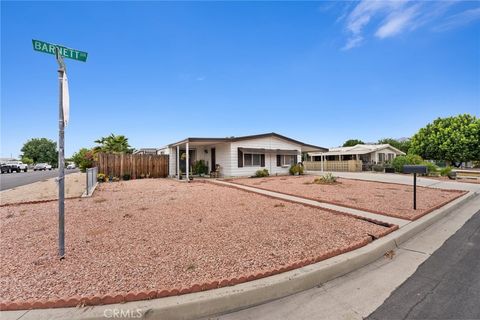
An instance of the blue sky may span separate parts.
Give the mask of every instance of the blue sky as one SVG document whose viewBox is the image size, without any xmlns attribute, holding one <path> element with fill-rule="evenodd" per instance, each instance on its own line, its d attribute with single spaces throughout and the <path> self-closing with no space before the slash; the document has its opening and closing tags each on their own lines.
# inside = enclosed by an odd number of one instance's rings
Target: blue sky
<svg viewBox="0 0 480 320">
<path fill-rule="evenodd" d="M 94 146 L 93 140 L 111 133 L 127 135 L 133 147 L 159 147 L 188 136 L 236 136 L 274 131 L 306 142 L 328 147 L 337 146 L 350 137 L 372 142 L 384 137 L 408 137 L 434 118 L 464 113 L 480 116 L 480 2 L 474 2 L 189 2 L 1 2 L 1 156 L 17 156 L 24 142 L 33 137 L 46 137 L 57 141 L 58 119 L 58 89 L 55 57 L 33 51 L 31 40 L 38 39 L 89 52 L 88 62 L 67 61 L 70 89 L 70 123 L 66 130 L 66 155 L 70 155 L 81 147 Z"/>
</svg>

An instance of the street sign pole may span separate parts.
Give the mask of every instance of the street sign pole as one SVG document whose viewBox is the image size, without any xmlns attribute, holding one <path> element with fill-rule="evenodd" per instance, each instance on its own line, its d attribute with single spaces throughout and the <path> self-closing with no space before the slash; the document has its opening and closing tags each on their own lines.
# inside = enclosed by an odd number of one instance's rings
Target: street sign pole
<svg viewBox="0 0 480 320">
<path fill-rule="evenodd" d="M 59 226 L 58 224 L 59 232 L 58 244 L 59 246 L 59 255 L 60 259 L 63 259 L 65 255 L 65 238 L 64 221 L 65 223 L 64 210 L 65 183 L 64 176 L 64 125 L 63 98 L 63 81 L 65 70 L 65 66 L 62 58 L 57 47 L 56 51 L 56 55 L 57 61 L 59 65 L 58 73 L 59 85 L 59 142 L 58 165 L 59 171 L 58 180 L 59 192 L 58 194 L 59 198 L 58 202 L 59 212 Z"/>
<path fill-rule="evenodd" d="M 59 139 L 58 143 L 59 147 L 58 154 L 58 166 L 59 170 L 58 181 L 58 203 L 59 211 L 58 222 L 59 220 L 58 229 L 59 233 L 58 238 L 58 253 L 61 260 L 65 257 L 65 180 L 64 141 L 64 136 L 65 120 L 68 120 L 68 114 L 65 118 L 65 113 L 68 113 L 69 105 L 69 96 L 68 91 L 64 97 L 64 85 L 65 83 L 66 69 L 63 57 L 79 61 L 86 62 L 88 56 L 87 52 L 82 51 L 38 40 L 32 39 L 33 50 L 40 52 L 55 55 L 58 63 L 59 91 Z M 67 106 L 64 111 L 64 105 Z M 67 85 L 65 89 L 69 89 Z"/>
</svg>

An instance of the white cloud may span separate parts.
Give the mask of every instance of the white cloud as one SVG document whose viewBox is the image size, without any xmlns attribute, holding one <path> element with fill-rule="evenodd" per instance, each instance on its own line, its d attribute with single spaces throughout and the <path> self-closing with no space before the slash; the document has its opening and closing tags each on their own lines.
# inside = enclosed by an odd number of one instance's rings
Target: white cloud
<svg viewBox="0 0 480 320">
<path fill-rule="evenodd" d="M 462 26 L 470 23 L 480 19 L 480 7 L 477 8 L 469 9 L 459 13 L 450 16 L 445 19 L 444 22 L 435 27 L 434 30 L 439 31 L 443 31 Z"/>
<path fill-rule="evenodd" d="M 389 15 L 382 26 L 376 31 L 375 36 L 382 39 L 396 35 L 407 29 L 412 27 L 412 22 L 419 13 L 419 5 L 406 8 L 408 9 L 396 11 Z"/>
<path fill-rule="evenodd" d="M 369 32 L 373 29 L 373 34 L 380 39 L 397 36 L 403 33 L 412 31 L 428 23 L 438 20 L 446 15 L 452 6 L 461 2 L 455 1 L 416 1 L 398 0 L 394 1 L 384 0 L 360 0 L 353 8 L 347 7 L 347 14 L 343 13 L 337 20 L 345 23 L 345 29 L 348 34 L 344 50 L 348 50 L 361 45 L 367 37 Z M 436 28 L 438 30 L 445 30 L 465 24 L 480 18 L 480 8 L 472 8 L 446 18 L 445 22 Z"/>
</svg>

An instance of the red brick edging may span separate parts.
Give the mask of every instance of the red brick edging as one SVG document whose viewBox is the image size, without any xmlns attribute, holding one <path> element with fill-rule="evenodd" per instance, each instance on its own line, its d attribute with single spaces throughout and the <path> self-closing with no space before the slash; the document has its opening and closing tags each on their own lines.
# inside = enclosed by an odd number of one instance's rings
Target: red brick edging
<svg viewBox="0 0 480 320">
<path fill-rule="evenodd" d="M 322 255 L 313 258 L 309 258 L 272 270 L 235 278 L 227 279 L 200 284 L 195 284 L 189 287 L 181 288 L 142 291 L 108 295 L 83 297 L 77 296 L 62 299 L 44 300 L 46 299 L 36 300 L 28 300 L 6 301 L 0 302 L 0 310 L 5 311 L 56 308 L 87 306 L 102 305 L 153 299 L 179 295 L 230 286 L 246 282 L 263 278 L 299 268 L 328 259 L 341 254 L 363 247 L 372 241 L 372 237 L 368 236 L 361 240 L 347 247 L 339 249 L 331 250 Z M 385 234 L 389 233 L 396 229 L 389 228 Z"/>
</svg>

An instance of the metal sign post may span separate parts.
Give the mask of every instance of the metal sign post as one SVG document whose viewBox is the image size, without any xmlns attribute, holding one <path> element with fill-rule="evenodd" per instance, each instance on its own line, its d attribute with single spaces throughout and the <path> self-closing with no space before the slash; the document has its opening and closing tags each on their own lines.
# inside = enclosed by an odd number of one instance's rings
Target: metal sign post
<svg viewBox="0 0 480 320">
<path fill-rule="evenodd" d="M 59 170 L 58 181 L 58 185 L 59 187 L 58 192 L 59 200 L 58 198 L 59 216 L 59 224 L 58 226 L 59 230 L 58 247 L 59 257 L 63 260 L 65 253 L 64 211 L 65 182 L 64 177 L 64 132 L 65 124 L 64 120 L 63 103 L 63 78 L 66 71 L 64 62 L 62 57 L 58 48 L 56 48 L 56 57 L 59 67 L 58 71 L 59 83 L 59 142 L 58 165 Z"/>
<path fill-rule="evenodd" d="M 414 174 L 413 187 L 413 209 L 416 210 L 416 191 L 417 177 L 417 173 L 424 174 L 428 173 L 427 172 L 427 167 L 422 165 L 404 165 L 403 168 L 403 173 L 412 173 Z"/>
<path fill-rule="evenodd" d="M 33 48 L 36 51 L 50 54 L 54 54 L 58 63 L 59 95 L 59 139 L 58 143 L 59 147 L 58 154 L 58 166 L 59 170 L 58 181 L 58 197 L 59 195 L 58 204 L 59 209 L 58 224 L 58 252 L 60 259 L 63 259 L 65 255 L 65 178 L 64 144 L 65 144 L 64 138 L 65 120 L 68 120 L 68 108 L 69 103 L 68 90 L 64 97 L 65 89 L 69 87 L 64 88 L 64 83 L 66 83 L 66 69 L 63 57 L 85 62 L 87 58 L 88 54 L 78 50 L 67 48 L 66 47 L 48 43 L 37 40 L 32 40 Z"/>
</svg>

